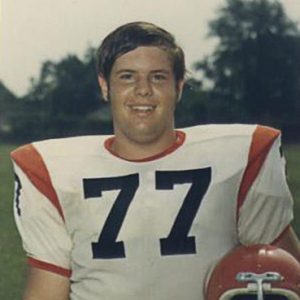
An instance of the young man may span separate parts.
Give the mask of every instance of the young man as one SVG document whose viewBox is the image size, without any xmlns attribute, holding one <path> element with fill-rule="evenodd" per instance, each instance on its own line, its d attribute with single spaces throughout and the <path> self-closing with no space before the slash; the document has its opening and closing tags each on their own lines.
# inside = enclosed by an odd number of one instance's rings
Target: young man
<svg viewBox="0 0 300 300">
<path fill-rule="evenodd" d="M 171 34 L 153 24 L 139 22 L 127 24 L 117 29 L 105 38 L 98 52 L 99 81 L 104 99 L 110 102 L 113 116 L 114 136 L 92 136 L 42 141 L 21 147 L 12 153 L 16 175 L 15 218 L 27 253 L 30 267 L 24 300 L 67 300 L 100 300 L 151 300 L 199 300 L 203 299 L 204 282 L 210 268 L 230 250 L 240 244 L 274 243 L 284 248 L 299 258 L 298 242 L 289 224 L 292 219 L 292 199 L 285 180 L 284 161 L 280 153 L 280 133 L 274 129 L 257 126 L 226 125 L 222 126 L 208 125 L 179 130 L 174 129 L 174 111 L 182 93 L 185 69 L 183 53 Z"/>
</svg>

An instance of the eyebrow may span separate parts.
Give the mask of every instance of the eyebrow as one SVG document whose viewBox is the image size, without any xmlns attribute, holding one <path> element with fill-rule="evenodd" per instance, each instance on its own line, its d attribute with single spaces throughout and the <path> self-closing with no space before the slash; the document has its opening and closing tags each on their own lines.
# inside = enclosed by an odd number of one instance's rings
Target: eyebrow
<svg viewBox="0 0 300 300">
<path fill-rule="evenodd" d="M 120 69 L 122 70 L 118 70 L 116 73 L 116 74 L 125 73 L 138 73 L 138 71 L 137 70 L 129 69 Z M 151 70 L 150 73 L 159 73 L 170 74 L 171 72 L 165 69 L 153 69 L 155 70 Z"/>
<path fill-rule="evenodd" d="M 117 70 L 116 74 L 125 73 L 136 73 L 136 71 L 131 69 L 122 69 L 118 71 Z"/>
</svg>

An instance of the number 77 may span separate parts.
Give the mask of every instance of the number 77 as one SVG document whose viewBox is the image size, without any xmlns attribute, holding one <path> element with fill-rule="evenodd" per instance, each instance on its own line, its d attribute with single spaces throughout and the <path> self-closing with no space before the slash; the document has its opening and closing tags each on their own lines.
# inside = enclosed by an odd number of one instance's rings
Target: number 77
<svg viewBox="0 0 300 300">
<path fill-rule="evenodd" d="M 166 171 L 156 171 L 155 175 L 156 183 L 155 190 L 172 190 L 176 184 L 191 183 L 191 186 L 176 217 L 168 237 L 160 239 L 161 255 L 174 255 L 191 254 L 196 253 L 196 248 L 195 237 L 189 237 L 188 234 L 200 206 L 202 200 L 209 186 L 211 179 L 211 168 L 205 168 L 201 169 Z M 123 241 L 116 241 L 119 232 L 131 202 L 139 186 L 139 174 L 133 174 L 124 176 L 107 178 L 95 178 L 83 179 L 84 195 L 86 199 L 94 197 L 101 197 L 103 191 L 116 190 L 120 191 L 105 222 L 97 242 L 92 243 L 93 258 L 98 259 L 103 259 L 122 258 L 126 257 L 124 243 Z"/>
</svg>

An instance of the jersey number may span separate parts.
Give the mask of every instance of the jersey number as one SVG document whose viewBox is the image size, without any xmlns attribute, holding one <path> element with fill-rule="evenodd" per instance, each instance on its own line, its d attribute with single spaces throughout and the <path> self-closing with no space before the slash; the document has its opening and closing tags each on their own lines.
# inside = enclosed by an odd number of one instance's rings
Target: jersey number
<svg viewBox="0 0 300 300">
<path fill-rule="evenodd" d="M 20 201 L 20 196 L 22 187 L 21 182 L 19 177 L 15 172 L 14 176 L 15 174 L 15 201 L 16 211 L 18 216 L 21 216 Z"/>
<path fill-rule="evenodd" d="M 196 253 L 195 237 L 188 235 L 194 219 L 200 206 L 202 200 L 208 188 L 211 178 L 211 168 L 206 168 L 202 169 L 173 171 L 156 171 L 156 190 L 173 190 L 176 184 L 190 183 L 191 186 L 176 217 L 172 227 L 168 236 L 160 239 L 161 255 L 170 255 L 191 254 Z M 92 248 L 93 258 L 98 259 L 121 258 L 125 257 L 124 241 L 116 241 L 123 222 L 130 204 L 134 197 L 139 185 L 139 174 L 132 174 L 124 176 L 108 178 L 95 178 L 83 179 L 84 195 L 86 199 L 97 197 L 101 197 L 104 191 L 120 190 L 117 197 L 105 222 L 97 242 L 92 242 Z"/>
</svg>

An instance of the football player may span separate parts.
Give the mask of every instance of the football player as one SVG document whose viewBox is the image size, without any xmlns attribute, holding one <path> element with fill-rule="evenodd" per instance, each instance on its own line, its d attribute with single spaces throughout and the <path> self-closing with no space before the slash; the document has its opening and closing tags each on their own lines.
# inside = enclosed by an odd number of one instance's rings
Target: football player
<svg viewBox="0 0 300 300">
<path fill-rule="evenodd" d="M 104 99 L 110 103 L 113 117 L 114 134 L 110 136 L 88 136 L 40 141 L 21 147 L 12 153 L 16 177 L 14 210 L 16 222 L 21 235 L 30 266 L 24 300 L 100 300 L 204 300 L 204 281 L 209 271 L 221 257 L 236 246 L 262 243 L 275 245 L 283 248 L 299 259 L 300 255 L 298 241 L 290 225 L 293 217 L 292 198 L 286 182 L 284 159 L 280 151 L 280 132 L 274 129 L 255 125 L 210 125 L 179 129 L 174 129 L 174 110 L 183 90 L 185 71 L 184 54 L 170 33 L 152 23 L 134 22 L 119 27 L 104 39 L 98 51 L 98 78 Z"/>
</svg>

